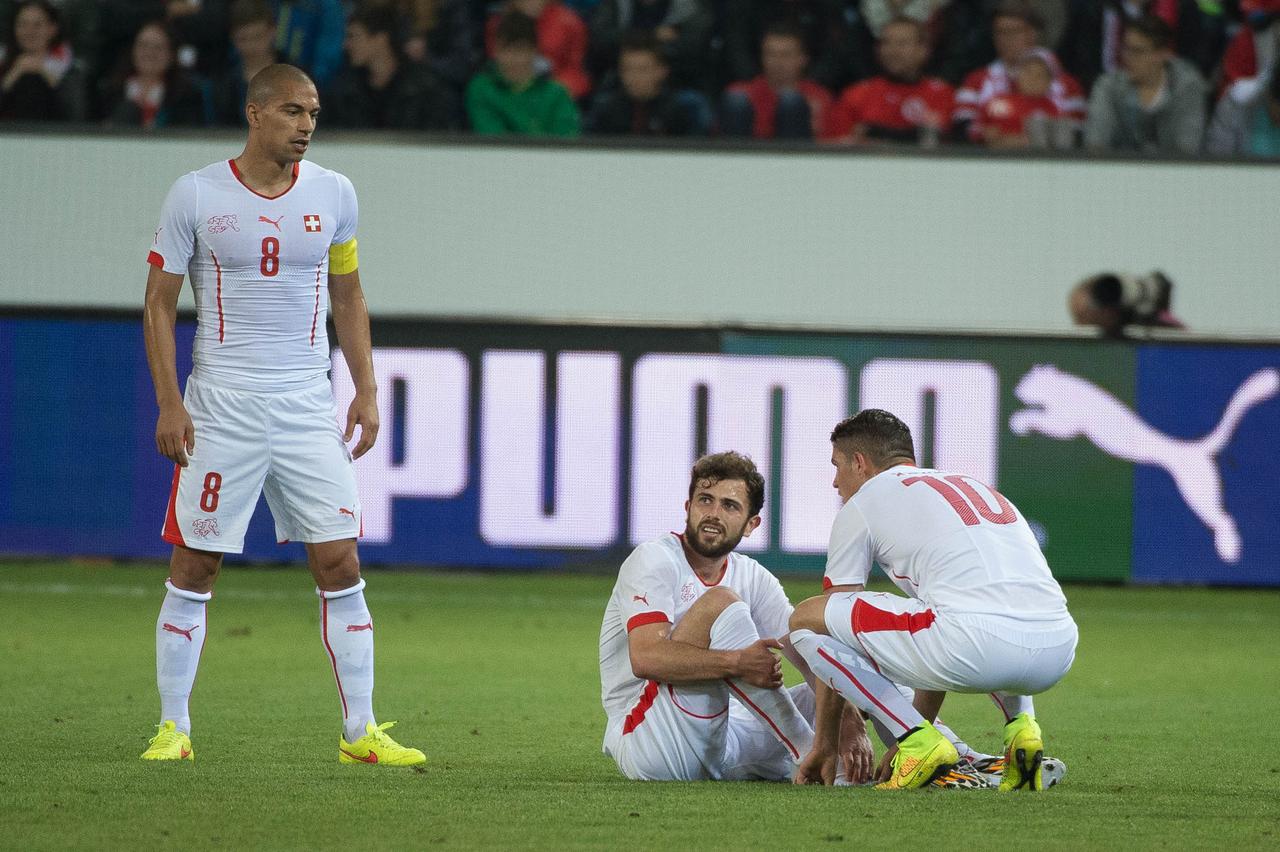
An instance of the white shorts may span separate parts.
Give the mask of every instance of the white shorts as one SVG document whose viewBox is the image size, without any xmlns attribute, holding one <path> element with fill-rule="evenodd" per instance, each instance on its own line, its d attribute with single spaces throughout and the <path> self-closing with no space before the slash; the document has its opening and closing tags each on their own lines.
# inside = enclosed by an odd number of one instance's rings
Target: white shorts
<svg viewBox="0 0 1280 852">
<path fill-rule="evenodd" d="M 627 716 L 609 720 L 602 750 L 613 758 L 624 776 L 633 780 L 723 780 L 788 780 L 797 766 L 793 757 L 761 720 L 732 697 L 728 686 L 721 681 L 675 686 L 650 680 Z"/>
<path fill-rule="evenodd" d="M 1045 691 L 1063 678 L 1072 665 L 1078 636 L 1076 626 L 1069 617 L 1043 623 L 998 616 L 936 612 L 921 601 L 887 593 L 861 592 L 830 594 L 824 613 L 828 634 L 866 658 L 889 680 L 916 689 L 970 693 L 1006 692 L 1019 695 L 1031 695 Z"/>
<path fill-rule="evenodd" d="M 359 537 L 361 513 L 352 462 L 339 430 L 331 386 L 325 381 L 303 390 L 269 394 L 247 392 L 210 385 L 189 377 L 183 401 L 195 427 L 195 446 L 186 469 L 176 466 L 162 536 L 170 543 L 204 551 L 241 553 L 247 527 L 260 495 L 264 491 L 275 522 L 277 540 L 316 543 Z"/>
</svg>

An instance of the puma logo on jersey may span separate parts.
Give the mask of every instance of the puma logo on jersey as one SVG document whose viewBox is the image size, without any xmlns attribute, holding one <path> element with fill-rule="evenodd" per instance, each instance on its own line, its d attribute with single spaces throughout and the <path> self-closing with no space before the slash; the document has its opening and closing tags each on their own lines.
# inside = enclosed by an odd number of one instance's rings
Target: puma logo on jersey
<svg viewBox="0 0 1280 852">
<path fill-rule="evenodd" d="M 352 510 L 343 507 L 339 507 L 338 511 L 340 515 L 348 515 L 355 519 L 355 514 Z"/>
<path fill-rule="evenodd" d="M 1223 483 L 1215 458 L 1224 450 L 1248 410 L 1280 393 L 1280 372 L 1274 368 L 1261 369 L 1249 376 L 1232 395 L 1217 426 L 1210 433 L 1194 440 L 1175 438 L 1152 427 L 1120 400 L 1087 380 L 1062 371 L 1052 365 L 1036 365 L 1019 381 L 1014 394 L 1028 407 L 1013 414 L 1009 426 L 1015 434 L 1024 436 L 1034 432 L 1059 440 L 1069 440 L 1082 435 L 1108 455 L 1137 464 L 1154 465 L 1167 470 L 1186 505 L 1212 533 L 1216 551 L 1223 562 L 1236 563 L 1242 558 L 1242 540 L 1234 518 L 1227 511 L 1223 497 Z"/>
<path fill-rule="evenodd" d="M 346 626 L 346 632 L 372 631 L 373 627 L 371 620 L 369 623 L 358 625 L 354 624 Z"/>
<path fill-rule="evenodd" d="M 279 233 L 281 231 L 280 222 L 283 218 L 283 215 L 274 220 L 269 218 L 264 215 L 260 215 L 257 222 L 272 224 Z"/>
<path fill-rule="evenodd" d="M 647 599 L 647 595 L 633 595 L 633 602 L 642 601 L 646 606 L 650 604 Z"/>
<path fill-rule="evenodd" d="M 239 232 L 238 222 L 238 218 L 236 214 L 220 214 L 210 217 L 207 221 L 207 229 L 210 233 L 217 234 L 222 233 L 228 230 Z"/>
</svg>

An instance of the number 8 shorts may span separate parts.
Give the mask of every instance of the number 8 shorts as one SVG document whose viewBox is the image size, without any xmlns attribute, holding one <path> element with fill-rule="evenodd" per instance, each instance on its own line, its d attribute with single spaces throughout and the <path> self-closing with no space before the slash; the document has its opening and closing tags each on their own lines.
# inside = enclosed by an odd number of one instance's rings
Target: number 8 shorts
<svg viewBox="0 0 1280 852">
<path fill-rule="evenodd" d="M 359 537 L 360 511 L 352 462 L 338 426 L 332 390 L 327 380 L 301 390 L 272 393 L 247 392 L 211 385 L 191 376 L 187 382 L 184 401 L 195 428 L 195 445 L 186 468 L 176 466 L 162 536 L 170 543 L 198 550 L 232 553 L 242 552 L 245 533 L 261 492 L 265 492 L 275 523 L 277 541 L 316 543 Z"/>
</svg>

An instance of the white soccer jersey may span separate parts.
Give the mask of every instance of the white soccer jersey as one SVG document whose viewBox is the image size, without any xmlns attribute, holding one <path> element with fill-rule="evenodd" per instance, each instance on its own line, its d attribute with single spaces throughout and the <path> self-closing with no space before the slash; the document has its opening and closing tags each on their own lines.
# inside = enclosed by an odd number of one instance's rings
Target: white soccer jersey
<svg viewBox="0 0 1280 852">
<path fill-rule="evenodd" d="M 600 659 L 602 702 L 609 719 L 628 712 L 642 691 L 645 682 L 634 675 L 631 667 L 627 637 L 630 631 L 641 625 L 656 623 L 677 624 L 693 604 L 710 588 L 722 587 L 733 590 L 747 605 L 761 638 L 780 638 L 787 633 L 792 607 L 776 577 L 754 559 L 735 552 L 727 556 L 718 583 L 705 584 L 687 563 L 680 534 L 671 533 L 638 546 L 623 564 L 605 612 L 600 635 Z"/>
<path fill-rule="evenodd" d="M 823 587 L 866 583 L 873 562 L 878 563 L 900 589 L 940 612 L 996 615 L 1036 621 L 1056 621 L 1067 616 L 1066 601 L 1025 519 L 1009 501 L 993 489 L 963 474 L 899 465 L 872 477 L 838 512 L 831 535 Z"/>
<path fill-rule="evenodd" d="M 330 367 L 327 335 L 329 248 L 354 240 L 359 215 L 355 192 L 347 177 L 305 161 L 295 165 L 293 183 L 285 192 L 269 199 L 246 186 L 232 161 L 220 161 L 177 179 L 166 199 L 148 262 L 170 273 L 188 275 L 195 295 L 198 323 L 193 355 L 195 377 L 210 384 L 248 391 L 273 392 L 301 388 L 324 378 Z"/>
</svg>

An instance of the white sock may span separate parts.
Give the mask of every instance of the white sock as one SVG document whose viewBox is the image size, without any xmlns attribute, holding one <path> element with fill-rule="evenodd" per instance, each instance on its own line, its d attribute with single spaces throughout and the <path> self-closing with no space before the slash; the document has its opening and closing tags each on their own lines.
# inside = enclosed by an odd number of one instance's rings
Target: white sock
<svg viewBox="0 0 1280 852">
<path fill-rule="evenodd" d="M 854 650 L 828 637 L 806 630 L 796 630 L 791 635 L 792 644 L 808 663 L 812 671 L 823 681 L 833 686 L 840 695 L 877 720 L 895 741 L 908 731 L 924 722 L 923 718 L 894 683 L 876 671 L 871 663 Z"/>
<path fill-rule="evenodd" d="M 787 688 L 767 689 L 753 686 L 739 678 L 726 678 L 730 689 L 746 708 L 767 724 L 780 743 L 798 760 L 806 754 L 812 746 L 813 734 L 812 728 L 797 708 Z M 723 610 L 713 623 L 710 632 L 710 648 L 718 650 L 736 650 L 749 646 L 760 638 L 750 615 L 750 608 L 743 601 L 735 601 Z"/>
<path fill-rule="evenodd" d="M 1020 713 L 1026 713 L 1034 717 L 1033 702 L 1031 696 L 1021 695 L 1014 695 L 1002 692 L 994 692 L 989 695 L 1004 715 L 1006 723 L 1010 721 Z"/>
<path fill-rule="evenodd" d="M 372 706 L 374 675 L 374 646 L 372 620 L 362 592 L 365 582 L 363 578 L 354 586 L 344 590 L 329 592 L 317 590 L 320 600 L 320 621 L 322 640 L 333 667 L 343 712 L 345 741 L 353 742 L 366 734 L 366 724 L 376 724 Z"/>
<path fill-rule="evenodd" d="M 198 665 L 207 634 L 207 604 L 213 593 L 200 593 L 178 588 L 166 579 L 167 591 L 156 624 L 156 660 L 157 684 L 161 699 L 161 722 L 172 720 L 180 731 L 190 734 L 189 699 L 197 673 Z"/>
<path fill-rule="evenodd" d="M 935 728 L 954 745 L 960 758 L 975 761 L 989 756 L 976 751 L 964 741 L 948 726 L 939 719 L 933 721 Z"/>
</svg>

